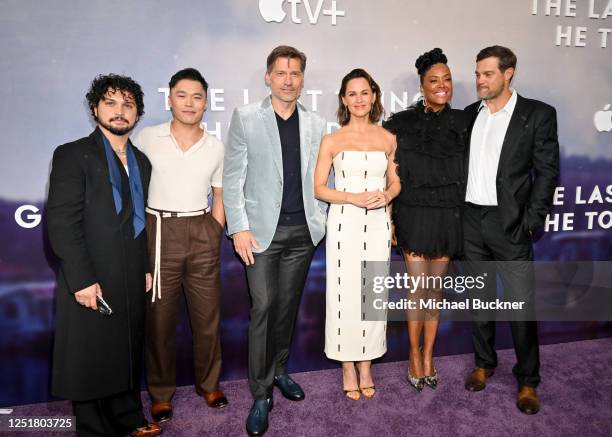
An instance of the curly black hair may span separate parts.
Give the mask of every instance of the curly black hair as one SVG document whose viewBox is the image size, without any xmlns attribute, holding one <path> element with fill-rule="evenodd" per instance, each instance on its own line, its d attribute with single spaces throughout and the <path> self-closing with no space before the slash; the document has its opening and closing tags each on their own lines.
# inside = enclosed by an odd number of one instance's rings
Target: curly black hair
<svg viewBox="0 0 612 437">
<path fill-rule="evenodd" d="M 440 63 L 447 64 L 447 57 L 440 48 L 434 48 L 418 57 L 415 63 L 415 66 L 420 77 L 421 82 L 422 84 L 425 73 L 434 65 Z"/>
<path fill-rule="evenodd" d="M 144 94 L 140 85 L 130 77 L 111 73 L 107 75 L 99 75 L 94 78 L 86 95 L 86 99 L 93 118 L 97 120 L 94 110 L 107 91 L 111 90 L 115 92 L 119 91 L 123 94 L 127 94 L 133 98 L 136 104 L 138 118 L 144 114 Z"/>
</svg>

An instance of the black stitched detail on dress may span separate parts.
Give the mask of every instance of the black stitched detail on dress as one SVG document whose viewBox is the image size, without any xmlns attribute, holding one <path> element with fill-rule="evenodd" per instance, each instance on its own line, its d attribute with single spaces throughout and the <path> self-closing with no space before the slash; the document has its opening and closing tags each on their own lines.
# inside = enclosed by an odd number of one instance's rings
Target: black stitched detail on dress
<svg viewBox="0 0 612 437">
<path fill-rule="evenodd" d="M 341 208 L 341 214 L 343 214 L 344 210 L 344 205 L 342 205 Z"/>
<path fill-rule="evenodd" d="M 362 315 L 362 321 L 366 320 L 365 319 L 365 312 L 363 312 Z"/>
<path fill-rule="evenodd" d="M 369 214 L 368 213 L 368 211 L 366 208 L 365 210 L 365 215 Z"/>
<path fill-rule="evenodd" d="M 365 346 L 363 346 L 363 354 L 365 354 Z"/>
<path fill-rule="evenodd" d="M 363 261 L 363 268 L 366 268 L 366 261 Z"/>
<path fill-rule="evenodd" d="M 345 178 L 345 174 L 344 170 L 342 170 L 342 174 L 343 178 Z"/>
<path fill-rule="evenodd" d="M 344 158 L 344 156 L 345 152 L 342 152 L 341 160 L 345 159 Z"/>
<path fill-rule="evenodd" d="M 364 242 L 363 245 L 363 249 L 366 250 L 367 250 L 366 247 L 366 242 Z"/>
<path fill-rule="evenodd" d="M 367 230 L 367 225 L 364 225 L 364 232 L 368 231 Z"/>
<path fill-rule="evenodd" d="M 390 230 L 390 226 L 388 221 L 387 224 L 387 229 Z"/>
<path fill-rule="evenodd" d="M 365 303 L 366 296 L 364 295 L 362 295 L 362 303 Z M 365 283 L 365 279 L 364 277 L 364 281 Z"/>
<path fill-rule="evenodd" d="M 363 333 L 362 335 L 365 339 L 366 334 L 365 330 L 363 330 Z"/>
<path fill-rule="evenodd" d="M 367 190 L 369 189 L 365 188 L 365 192 L 369 191 Z"/>
<path fill-rule="evenodd" d="M 338 230 L 339 231 L 341 231 L 341 223 L 339 223 Z"/>
<path fill-rule="evenodd" d="M 364 178 L 367 178 L 367 169 L 364 173 Z"/>
<path fill-rule="evenodd" d="M 341 328 L 338 328 L 338 335 L 342 335 L 340 334 L 341 332 Z"/>
<path fill-rule="evenodd" d="M 340 285 L 341 280 L 339 276 L 338 279 L 338 285 Z"/>
<path fill-rule="evenodd" d="M 363 286 L 367 285 L 366 284 L 366 278 L 365 277 L 363 278 L 362 279 Z"/>
<path fill-rule="evenodd" d="M 338 245 L 338 250 L 340 250 L 340 241 L 338 241 L 337 247 Z"/>
<path fill-rule="evenodd" d="M 342 301 L 341 300 L 341 296 L 342 295 L 338 294 L 338 302 Z"/>
<path fill-rule="evenodd" d="M 341 266 L 341 261 L 342 260 L 338 259 L 338 268 L 342 267 Z"/>
<path fill-rule="evenodd" d="M 340 344 L 338 344 L 338 352 L 340 352 Z"/>
<path fill-rule="evenodd" d="M 338 319 L 342 318 L 340 316 L 340 314 L 341 314 L 339 310 L 338 313 Z"/>
</svg>

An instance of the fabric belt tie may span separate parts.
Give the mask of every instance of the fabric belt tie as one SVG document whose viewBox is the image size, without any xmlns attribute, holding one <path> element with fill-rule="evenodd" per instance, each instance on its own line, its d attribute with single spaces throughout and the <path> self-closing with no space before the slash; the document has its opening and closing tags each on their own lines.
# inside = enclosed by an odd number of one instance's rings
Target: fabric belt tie
<svg viewBox="0 0 612 437">
<path fill-rule="evenodd" d="M 144 211 L 156 217 L 155 257 L 154 266 L 152 292 L 152 303 L 154 303 L 156 298 L 161 299 L 161 218 L 177 218 L 192 217 L 204 215 L 210 213 L 210 206 L 202 210 L 187 212 L 175 212 L 161 211 L 146 207 Z"/>
</svg>

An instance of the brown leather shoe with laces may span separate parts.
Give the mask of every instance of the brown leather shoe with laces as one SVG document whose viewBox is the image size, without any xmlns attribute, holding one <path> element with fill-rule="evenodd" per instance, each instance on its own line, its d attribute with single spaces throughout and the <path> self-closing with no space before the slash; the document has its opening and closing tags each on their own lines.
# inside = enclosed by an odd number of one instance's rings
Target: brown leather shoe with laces
<svg viewBox="0 0 612 437">
<path fill-rule="evenodd" d="M 172 417 L 172 404 L 169 402 L 165 402 L 161 403 L 153 403 L 151 409 L 151 415 L 154 422 L 161 423 L 170 420 Z"/>
<path fill-rule="evenodd" d="M 146 425 L 138 428 L 130 432 L 130 436 L 135 437 L 144 437 L 157 436 L 161 434 L 162 430 L 158 424 L 154 423 L 150 423 Z"/>
<path fill-rule="evenodd" d="M 228 401 L 224 394 L 222 390 L 216 390 L 216 391 L 204 394 L 204 397 L 208 406 L 212 408 L 216 408 L 219 409 L 224 407 L 228 405 Z"/>
<path fill-rule="evenodd" d="M 494 369 L 488 369 L 476 367 L 468 376 L 465 383 L 465 388 L 470 391 L 474 392 L 483 390 L 486 386 L 486 380 L 494 374 Z"/>
<path fill-rule="evenodd" d="M 525 386 L 521 386 L 518 393 L 516 406 L 519 410 L 524 413 L 530 415 L 536 414 L 540 408 L 540 403 L 535 389 L 531 387 Z"/>
</svg>

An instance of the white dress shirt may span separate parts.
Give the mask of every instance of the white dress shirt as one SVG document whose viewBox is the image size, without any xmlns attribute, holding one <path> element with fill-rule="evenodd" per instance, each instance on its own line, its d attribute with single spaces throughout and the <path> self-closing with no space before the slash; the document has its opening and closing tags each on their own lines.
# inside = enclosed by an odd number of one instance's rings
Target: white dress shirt
<svg viewBox="0 0 612 437">
<path fill-rule="evenodd" d="M 472 130 L 470 145 L 468 181 L 465 201 L 480 205 L 497 206 L 496 178 L 500 156 L 507 129 L 517 101 L 517 93 L 511 88 L 512 95 L 504 107 L 496 113 L 491 113 L 485 100 L 481 101 L 478 114 Z"/>
<path fill-rule="evenodd" d="M 194 144 L 186 152 L 182 150 L 171 133 L 170 122 L 159 125 L 143 128 L 136 137 L 135 144 L 149 159 L 152 166 L 152 170 L 147 203 L 150 208 L 164 211 L 179 212 L 187 212 L 203 210 L 209 207 L 208 198 L 212 187 L 222 187 L 222 180 L 224 149 L 223 143 L 205 131 L 201 139 Z"/>
</svg>

